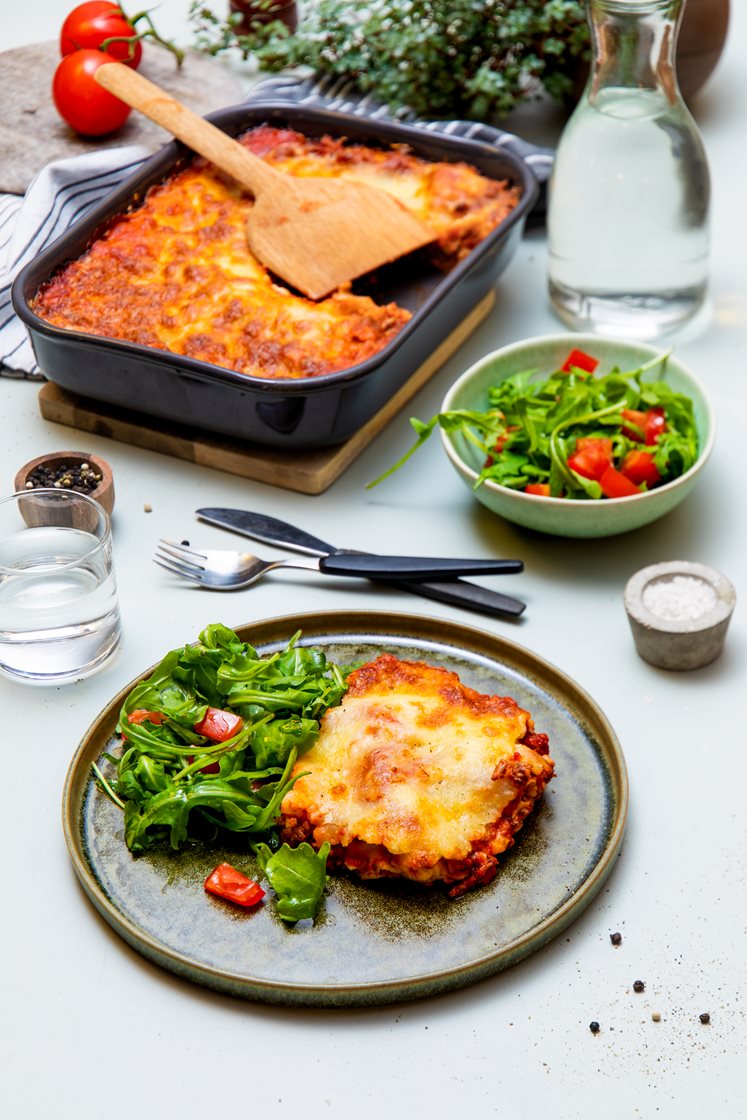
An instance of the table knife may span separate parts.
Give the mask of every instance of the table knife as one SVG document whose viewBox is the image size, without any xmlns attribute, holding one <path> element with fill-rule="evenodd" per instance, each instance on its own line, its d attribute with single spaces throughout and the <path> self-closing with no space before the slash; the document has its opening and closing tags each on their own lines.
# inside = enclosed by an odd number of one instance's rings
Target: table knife
<svg viewBox="0 0 747 1120">
<path fill-rule="evenodd" d="M 332 556 L 339 553 L 356 551 L 339 549 L 307 532 L 281 520 L 261 513 L 227 508 L 202 508 L 195 511 L 196 517 L 202 521 L 264 543 L 300 553 L 315 556 Z M 524 612 L 526 604 L 520 600 L 460 579 L 444 581 L 417 581 L 386 578 L 374 581 L 427 598 L 487 614 L 517 618 Z"/>
</svg>

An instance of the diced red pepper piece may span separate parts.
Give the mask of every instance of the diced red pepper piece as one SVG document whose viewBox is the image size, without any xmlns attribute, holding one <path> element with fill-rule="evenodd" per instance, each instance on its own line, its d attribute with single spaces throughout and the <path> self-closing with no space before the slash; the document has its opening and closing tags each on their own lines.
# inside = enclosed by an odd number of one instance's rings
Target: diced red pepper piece
<svg viewBox="0 0 747 1120">
<path fill-rule="evenodd" d="M 127 716 L 128 722 L 134 724 L 141 724 L 146 721 L 155 724 L 160 724 L 166 721 L 166 714 L 145 709 L 136 709 Z"/>
<path fill-rule="evenodd" d="M 237 714 L 214 708 L 208 707 L 203 719 L 193 726 L 197 733 L 206 737 L 215 742 L 224 742 L 234 737 L 243 727 L 243 719 Z"/>
<path fill-rule="evenodd" d="M 543 483 L 531 483 L 524 487 L 524 493 L 549 497 L 550 495 L 550 488 L 549 484 Z"/>
<path fill-rule="evenodd" d="M 599 481 L 602 475 L 612 464 L 612 440 L 606 438 L 582 437 L 577 440 L 576 449 L 567 459 L 567 465 L 578 474 L 591 480 Z"/>
<path fill-rule="evenodd" d="M 620 468 L 621 472 L 632 482 L 637 485 L 645 484 L 650 489 L 655 486 L 662 480 L 651 453 L 643 450 L 633 449 L 625 457 Z"/>
<path fill-rule="evenodd" d="M 562 372 L 570 372 L 572 368 L 578 368 L 592 374 L 599 364 L 599 360 L 588 354 L 578 349 L 573 349 L 569 354 L 562 366 L 560 367 Z"/>
<path fill-rule="evenodd" d="M 238 871 L 229 864 L 224 862 L 218 865 L 205 880 L 204 886 L 206 891 L 224 899 L 245 907 L 252 907 L 258 904 L 266 893 L 257 883 Z"/>
<path fill-rule="evenodd" d="M 610 498 L 617 498 L 630 496 L 641 493 L 640 489 L 623 474 L 610 465 L 605 471 L 598 481 L 605 497 Z"/>
</svg>

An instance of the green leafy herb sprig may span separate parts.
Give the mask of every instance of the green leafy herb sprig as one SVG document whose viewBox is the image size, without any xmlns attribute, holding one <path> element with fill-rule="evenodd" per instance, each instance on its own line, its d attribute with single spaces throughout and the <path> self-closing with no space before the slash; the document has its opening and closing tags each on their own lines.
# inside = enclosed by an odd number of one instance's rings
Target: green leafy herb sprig
<svg viewBox="0 0 747 1120">
<path fill-rule="evenodd" d="M 694 464 L 698 455 L 698 437 L 691 399 L 673 390 L 665 381 L 644 381 L 646 373 L 665 365 L 668 354 L 660 355 L 634 370 L 623 372 L 616 368 L 604 376 L 595 376 L 580 369 L 559 370 L 542 380 L 538 370 L 520 371 L 489 389 L 486 411 L 455 410 L 437 414 L 426 423 L 414 417 L 409 421 L 418 436 L 414 445 L 386 472 L 368 486 L 375 486 L 400 468 L 426 442 L 437 426 L 450 433 L 457 432 L 480 451 L 485 463 L 474 485 L 475 490 L 488 479 L 511 489 L 523 491 L 531 482 L 549 484 L 551 496 L 575 499 L 599 499 L 602 495 L 598 481 L 584 478 L 568 467 L 567 461 L 580 437 L 612 439 L 612 462 L 618 466 L 630 450 L 643 448 L 641 441 L 628 436 L 622 410 L 644 411 L 654 408 L 664 408 L 667 427 L 654 444 L 645 448 L 652 455 L 663 484 L 677 478 Z"/>
<path fill-rule="evenodd" d="M 112 778 L 95 768 L 100 785 L 124 810 L 126 846 L 135 854 L 165 841 L 175 850 L 191 839 L 211 839 L 222 831 L 260 836 L 277 848 L 274 829 L 281 801 L 294 782 L 289 777 L 295 761 L 318 737 L 320 716 L 330 707 L 339 703 L 347 688 L 343 672 L 318 649 L 299 647 L 297 633 L 283 651 L 264 658 L 227 627 L 215 623 L 200 633 L 199 644 L 168 652 L 151 676 L 132 690 L 122 706 L 118 729 L 124 736 L 122 754 L 104 756 L 115 768 Z M 236 736 L 217 744 L 194 731 L 210 706 L 238 714 L 245 721 Z M 128 716 L 138 709 L 156 713 L 163 722 L 129 723 Z M 218 766 L 217 773 L 204 770 Z"/>
<path fill-rule="evenodd" d="M 583 3 L 576 0 L 392 0 L 377 0 L 373 3 L 351 3 L 347 0 L 323 0 L 303 5 L 297 30 L 292 33 L 280 20 L 253 23 L 248 33 L 240 31 L 241 15 L 219 16 L 198 0 L 190 8 L 198 49 L 214 55 L 230 49 L 255 58 L 261 70 L 275 72 L 299 68 L 353 80 L 361 93 L 371 94 L 394 111 L 432 118 L 453 116 L 480 119 L 503 115 L 542 88 L 559 100 L 570 95 L 580 59 L 587 59 L 589 38 Z M 263 18 L 272 11 L 273 3 L 268 0 L 262 6 Z"/>
</svg>

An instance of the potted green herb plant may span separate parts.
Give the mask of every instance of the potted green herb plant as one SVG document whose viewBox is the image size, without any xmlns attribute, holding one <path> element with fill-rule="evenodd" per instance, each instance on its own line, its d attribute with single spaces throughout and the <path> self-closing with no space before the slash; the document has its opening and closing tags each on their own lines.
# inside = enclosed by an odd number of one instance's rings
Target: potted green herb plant
<svg viewBox="0 0 747 1120">
<path fill-rule="evenodd" d="M 369 5 L 340 0 L 310 0 L 302 5 L 296 22 L 296 5 L 282 0 L 229 0 L 232 11 L 225 17 L 196 0 L 190 11 L 198 48 L 215 55 L 230 49 L 255 59 L 261 71 L 276 72 L 300 69 L 352 80 L 362 94 L 371 94 L 395 112 L 411 111 L 420 117 L 485 119 L 505 116 L 519 104 L 543 90 L 553 98 L 572 101 L 584 79 L 589 57 L 589 33 L 583 0 L 427 0 L 377 0 Z M 699 87 L 716 64 L 727 32 L 729 0 L 687 0 L 678 55 L 686 60 L 681 78 L 686 97 Z"/>
</svg>

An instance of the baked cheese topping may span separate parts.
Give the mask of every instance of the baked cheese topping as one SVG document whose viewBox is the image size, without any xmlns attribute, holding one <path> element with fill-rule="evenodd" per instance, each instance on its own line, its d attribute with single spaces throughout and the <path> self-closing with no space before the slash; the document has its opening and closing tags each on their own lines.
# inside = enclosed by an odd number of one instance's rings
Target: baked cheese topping
<svg viewBox="0 0 747 1120">
<path fill-rule="evenodd" d="M 368 878 L 397 874 L 426 883 L 438 879 L 459 884 L 452 894 L 494 877 L 498 854 L 504 851 L 554 772 L 553 761 L 547 757 L 547 737 L 534 733 L 530 715 L 509 698 L 481 694 L 463 685 L 455 673 L 422 663 L 401 661 L 388 653 L 352 673 L 343 703 L 324 714 L 319 739 L 297 764 L 299 778 L 282 803 L 284 833 L 292 843 L 308 838 L 317 848 L 327 840 L 332 847 L 331 859 Z"/>
<path fill-rule="evenodd" d="M 260 378 L 307 378 L 348 368 L 373 356 L 393 339 L 412 315 L 394 303 L 379 306 L 373 299 L 342 289 L 320 302 L 309 301 L 274 279 L 251 253 L 245 238 L 252 198 L 199 158 L 193 164 L 150 189 L 141 205 L 114 221 L 79 259 L 68 264 L 36 296 L 31 307 L 42 318 L 57 326 L 164 350 Z M 438 233 L 433 254 L 442 268 L 452 266 L 501 222 L 519 200 L 518 188 L 488 179 L 466 164 L 428 163 L 399 148 L 381 150 L 326 137 L 311 139 L 289 129 L 261 126 L 243 135 L 240 141 L 271 164 L 295 175 L 357 178 L 393 193 Z"/>
</svg>

